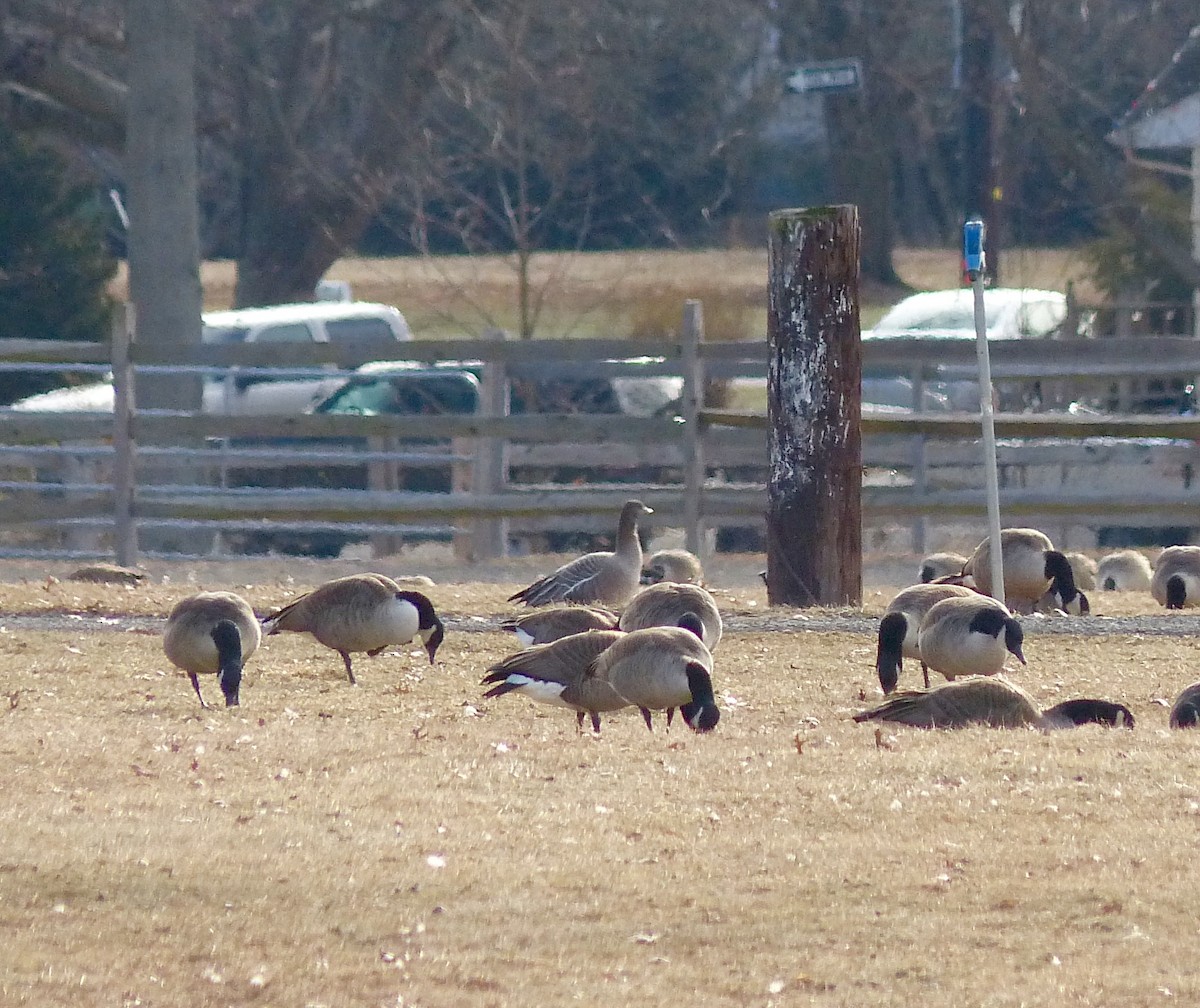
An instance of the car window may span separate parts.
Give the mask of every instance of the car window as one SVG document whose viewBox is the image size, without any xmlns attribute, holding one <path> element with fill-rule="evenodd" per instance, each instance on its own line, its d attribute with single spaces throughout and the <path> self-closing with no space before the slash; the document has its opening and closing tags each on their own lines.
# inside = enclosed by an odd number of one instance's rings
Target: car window
<svg viewBox="0 0 1200 1008">
<path fill-rule="evenodd" d="M 478 411 L 478 385 L 471 375 L 464 374 L 439 374 L 435 375 L 407 375 L 354 380 L 317 408 L 320 413 L 345 413 L 410 415 L 454 413 L 472 414 Z"/>
<path fill-rule="evenodd" d="M 259 330 L 255 337 L 255 342 L 314 342 L 314 335 L 310 328 L 304 323 L 291 323 L 264 327 Z"/>
<path fill-rule="evenodd" d="M 326 329 L 331 341 L 346 342 L 357 340 L 371 340 L 390 339 L 395 337 L 395 333 L 383 319 L 367 317 L 327 320 Z"/>
</svg>

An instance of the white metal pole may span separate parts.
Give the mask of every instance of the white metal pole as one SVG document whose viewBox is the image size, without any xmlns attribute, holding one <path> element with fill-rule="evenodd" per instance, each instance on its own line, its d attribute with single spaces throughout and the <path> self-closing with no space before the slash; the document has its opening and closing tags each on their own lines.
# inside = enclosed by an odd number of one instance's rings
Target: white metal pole
<svg viewBox="0 0 1200 1008">
<path fill-rule="evenodd" d="M 985 256 L 984 251 L 985 228 L 981 220 L 971 219 L 964 226 L 964 263 L 973 288 L 979 379 L 983 455 L 989 524 L 990 564 L 993 597 L 1006 605 L 1004 586 L 997 466 L 989 350 L 987 336 L 984 291 Z"/>
</svg>

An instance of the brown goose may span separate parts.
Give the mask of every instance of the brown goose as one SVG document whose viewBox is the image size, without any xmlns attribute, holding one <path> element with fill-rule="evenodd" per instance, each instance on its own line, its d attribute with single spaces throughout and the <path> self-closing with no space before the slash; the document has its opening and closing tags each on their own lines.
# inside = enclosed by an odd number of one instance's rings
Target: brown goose
<svg viewBox="0 0 1200 1008">
<path fill-rule="evenodd" d="M 929 687 L 928 665 L 922 660 L 918 642 L 918 633 L 922 620 L 934 605 L 946 598 L 980 596 L 970 588 L 956 585 L 931 583 L 910 586 L 897 594 L 888 606 L 879 626 L 877 642 L 876 671 L 885 695 L 896 688 L 904 656 L 921 661 L 925 687 Z"/>
<path fill-rule="evenodd" d="M 502 621 L 501 628 L 513 632 L 523 647 L 552 642 L 561 638 L 594 629 L 605 630 L 616 630 L 618 625 L 618 616 L 614 613 L 603 608 L 572 605 L 565 605 L 545 609 Z"/>
<path fill-rule="evenodd" d="M 587 676 L 587 671 L 609 647 L 626 635 L 619 630 L 590 630 L 524 649 L 507 657 L 488 669 L 481 683 L 491 687 L 483 696 L 493 699 L 515 691 L 537 702 L 574 710 L 577 715 L 577 726 L 581 728 L 585 715 L 590 715 L 593 731 L 600 732 L 600 714 L 629 706 L 629 702 L 619 696 L 605 680 Z"/>
<path fill-rule="evenodd" d="M 258 648 L 261 640 L 259 623 L 249 604 L 239 596 L 231 592 L 218 591 L 197 593 L 178 602 L 169 615 L 163 638 L 163 650 L 173 664 L 187 673 L 202 707 L 208 707 L 201 693 L 198 674 L 216 674 L 227 706 L 237 706 L 240 701 L 240 686 L 244 664 Z"/>
<path fill-rule="evenodd" d="M 679 709 L 686 724 L 697 732 L 709 732 L 716 726 L 720 717 L 711 682 L 712 656 L 700 639 L 700 621 L 693 613 L 687 613 L 681 618 L 679 627 L 653 627 L 631 631 L 616 641 L 598 657 L 585 673 L 585 684 L 592 681 L 606 682 L 625 701 L 639 708 L 648 729 L 652 729 L 651 710 L 666 710 L 669 729 L 675 709 Z"/>
<path fill-rule="evenodd" d="M 925 557 L 922 561 L 919 573 L 919 580 L 923 583 L 930 583 L 946 577 L 951 577 L 961 575 L 968 558 L 959 554 L 950 552 L 936 552 Z"/>
<path fill-rule="evenodd" d="M 1089 723 L 1133 727 L 1132 714 L 1122 705 L 1100 700 L 1082 699 L 1067 701 L 1043 712 L 1028 693 L 1001 677 L 970 677 L 939 685 L 927 690 L 901 691 L 881 705 L 854 715 L 855 722 L 888 721 L 924 728 L 961 728 L 973 725 L 1003 728 L 1037 727 L 1045 730 L 1067 728 Z"/>
<path fill-rule="evenodd" d="M 967 597 L 952 597 L 938 601 L 925 613 L 918 630 L 917 646 L 924 664 L 951 680 L 964 676 L 997 674 L 1001 671 L 1009 653 L 1025 664 L 1022 648 L 1023 632 L 1021 625 L 1004 606 L 990 597 L 977 594 Z"/>
<path fill-rule="evenodd" d="M 1084 553 L 1076 551 L 1065 554 L 1072 571 L 1077 589 L 1089 591 L 1096 589 L 1098 568 L 1097 561 Z"/>
<path fill-rule="evenodd" d="M 700 560 L 691 552 L 681 549 L 658 550 L 646 560 L 641 575 L 641 584 L 653 584 L 662 582 L 703 585 L 703 570 Z"/>
<path fill-rule="evenodd" d="M 722 635 L 723 622 L 715 600 L 707 590 L 698 585 L 662 582 L 644 588 L 633 597 L 623 611 L 618 625 L 620 629 L 628 632 L 655 626 L 678 626 L 685 613 L 692 613 L 698 617 L 702 626 L 701 639 L 710 652 L 715 651 Z"/>
<path fill-rule="evenodd" d="M 1101 558 L 1097 567 L 1097 582 L 1103 591 L 1130 591 L 1149 592 L 1153 573 L 1150 562 L 1142 553 L 1132 549 L 1114 551 Z"/>
<path fill-rule="evenodd" d="M 1028 528 L 1010 528 L 1001 531 L 1001 547 L 1003 560 L 1005 602 L 1013 612 L 1030 614 L 1048 592 L 1053 593 L 1054 608 L 1086 613 L 1088 609 L 1086 599 L 1077 589 L 1072 568 L 1065 555 L 1054 549 L 1050 539 L 1039 530 Z M 990 539 L 984 539 L 970 557 L 963 571 L 972 575 L 979 591 L 989 595 L 993 594 L 990 558 Z"/>
<path fill-rule="evenodd" d="M 268 635 L 287 631 L 312 634 L 317 641 L 341 654 L 350 684 L 356 684 L 350 654 L 363 651 L 374 657 L 390 645 L 404 645 L 419 637 L 425 646 L 431 665 L 444 636 L 444 627 L 428 597 L 419 592 L 401 589 L 393 580 L 381 574 L 363 573 L 330 580 L 264 619 L 263 630 Z"/>
<path fill-rule="evenodd" d="M 1150 587 L 1151 594 L 1155 600 L 1169 609 L 1181 609 L 1200 605 L 1200 546 L 1172 546 L 1163 550 L 1155 562 Z"/>
<path fill-rule="evenodd" d="M 619 606 L 624 605 L 637 589 L 642 568 L 642 553 L 637 526 L 638 518 L 653 511 L 639 501 L 630 499 L 622 508 L 617 531 L 616 548 L 613 552 L 602 551 L 589 553 L 575 559 L 511 596 L 508 600 L 535 606 L 566 602 Z"/>
</svg>

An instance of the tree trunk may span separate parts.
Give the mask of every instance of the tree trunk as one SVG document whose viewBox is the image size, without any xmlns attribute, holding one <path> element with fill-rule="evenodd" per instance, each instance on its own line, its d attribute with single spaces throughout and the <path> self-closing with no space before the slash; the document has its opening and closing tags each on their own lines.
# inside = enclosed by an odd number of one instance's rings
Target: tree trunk
<svg viewBox="0 0 1200 1008">
<path fill-rule="evenodd" d="M 137 342 L 144 345 L 186 346 L 200 343 L 202 300 L 199 261 L 195 103 L 193 76 L 195 32 L 193 5 L 187 0 L 128 0 L 129 83 L 126 164 L 129 215 L 128 256 L 131 298 L 135 307 Z M 138 407 L 200 408 L 200 378 L 142 376 L 137 383 Z"/>
<path fill-rule="evenodd" d="M 862 590 L 861 529 L 861 352 L 858 305 L 859 223 L 855 206 L 839 206 L 799 210 L 781 210 L 771 214 L 769 239 L 768 388 L 769 447 L 767 587 L 769 605 L 860 605 Z"/>
</svg>

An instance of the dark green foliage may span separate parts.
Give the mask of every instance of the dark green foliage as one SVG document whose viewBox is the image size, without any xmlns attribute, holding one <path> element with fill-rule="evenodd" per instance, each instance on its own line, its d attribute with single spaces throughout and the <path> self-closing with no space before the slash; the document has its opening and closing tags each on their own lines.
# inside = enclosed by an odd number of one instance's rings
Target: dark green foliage
<svg viewBox="0 0 1200 1008">
<path fill-rule="evenodd" d="M 112 305 L 105 286 L 116 270 L 116 261 L 105 251 L 102 224 L 95 212 L 93 191 L 70 180 L 66 163 L 58 154 L 0 127 L 0 338 L 52 339 L 68 341 L 106 341 Z M 56 373 L 30 372 L 0 373 L 0 404 L 63 384 Z"/>
</svg>

